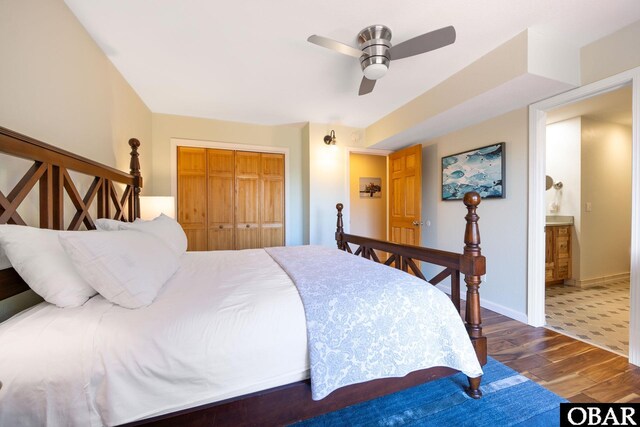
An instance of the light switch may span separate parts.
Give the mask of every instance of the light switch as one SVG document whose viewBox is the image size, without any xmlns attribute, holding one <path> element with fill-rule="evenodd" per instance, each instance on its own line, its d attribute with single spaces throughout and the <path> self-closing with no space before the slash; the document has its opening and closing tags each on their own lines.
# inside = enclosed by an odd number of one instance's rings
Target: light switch
<svg viewBox="0 0 640 427">
<path fill-rule="evenodd" d="M 590 202 L 586 202 L 585 207 L 586 212 L 591 212 L 592 210 L 592 203 Z"/>
</svg>

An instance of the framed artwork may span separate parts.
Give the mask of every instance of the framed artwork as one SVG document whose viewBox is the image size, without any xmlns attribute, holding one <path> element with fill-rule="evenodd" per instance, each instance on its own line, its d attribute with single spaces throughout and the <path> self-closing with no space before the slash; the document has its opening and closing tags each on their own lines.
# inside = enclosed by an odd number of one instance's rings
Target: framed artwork
<svg viewBox="0 0 640 427">
<path fill-rule="evenodd" d="M 363 177 L 359 177 L 359 190 L 360 198 L 381 198 L 381 178 Z"/>
<path fill-rule="evenodd" d="M 442 158 L 442 200 L 461 200 L 467 192 L 474 191 L 478 192 L 482 198 L 505 198 L 505 142 L 498 143 L 456 154 L 450 155 Z"/>
</svg>

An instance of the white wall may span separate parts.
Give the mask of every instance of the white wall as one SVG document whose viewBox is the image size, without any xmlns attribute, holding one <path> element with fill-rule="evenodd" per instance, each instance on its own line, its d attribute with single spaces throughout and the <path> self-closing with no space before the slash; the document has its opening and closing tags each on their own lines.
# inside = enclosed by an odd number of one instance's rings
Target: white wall
<svg viewBox="0 0 640 427">
<path fill-rule="evenodd" d="M 342 203 L 345 207 L 343 212 L 346 231 L 350 220 L 349 207 L 349 177 L 347 173 L 348 155 L 347 147 L 362 147 L 364 143 L 363 129 L 334 125 L 309 123 L 309 192 L 310 196 L 309 211 L 309 243 L 331 247 L 335 247 L 336 213 L 336 203 Z M 326 145 L 322 138 L 334 129 L 338 140 L 336 145 Z"/>
<path fill-rule="evenodd" d="M 546 191 L 545 195 L 546 205 L 546 211 L 548 215 L 566 215 L 579 216 L 580 210 L 580 169 L 581 119 L 578 117 L 548 125 L 546 129 L 547 146 L 546 159 L 546 174 L 552 177 L 555 182 L 563 182 L 563 187 L 560 191 L 553 188 Z M 551 212 L 551 202 L 556 202 L 560 209 L 556 212 Z"/>
<path fill-rule="evenodd" d="M 574 225 L 572 231 L 572 265 L 573 279 L 580 280 L 581 241 L 580 237 L 581 223 L 581 118 L 578 117 L 551 124 L 546 127 L 547 144 L 546 149 L 546 174 L 552 177 L 555 182 L 563 182 L 563 188 L 558 190 L 553 187 L 545 192 L 546 210 L 547 215 L 574 216 Z M 551 203 L 556 203 L 560 209 L 556 212 L 550 210 Z"/>
</svg>

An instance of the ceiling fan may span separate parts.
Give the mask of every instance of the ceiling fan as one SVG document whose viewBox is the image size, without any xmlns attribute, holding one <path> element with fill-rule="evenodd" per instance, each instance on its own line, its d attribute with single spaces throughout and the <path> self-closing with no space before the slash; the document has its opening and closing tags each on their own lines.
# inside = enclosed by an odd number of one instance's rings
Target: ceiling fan
<svg viewBox="0 0 640 427">
<path fill-rule="evenodd" d="M 373 89 L 377 80 L 386 74 L 391 60 L 396 60 L 428 52 L 455 43 L 456 33 L 453 26 L 449 26 L 417 36 L 394 46 L 390 42 L 392 35 L 391 30 L 383 25 L 371 25 L 359 32 L 357 39 L 360 50 L 348 45 L 322 36 L 312 35 L 306 40 L 312 43 L 359 59 L 364 75 L 359 88 L 359 95 L 369 94 Z"/>
</svg>

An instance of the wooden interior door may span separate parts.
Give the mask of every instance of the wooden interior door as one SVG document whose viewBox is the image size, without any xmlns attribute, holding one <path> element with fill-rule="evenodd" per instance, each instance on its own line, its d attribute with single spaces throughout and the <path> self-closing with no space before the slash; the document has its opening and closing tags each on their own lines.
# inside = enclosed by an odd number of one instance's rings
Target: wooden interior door
<svg viewBox="0 0 640 427">
<path fill-rule="evenodd" d="M 231 250 L 235 249 L 234 232 L 235 165 L 235 152 L 230 150 L 208 149 L 207 154 L 208 204 L 208 250 Z"/>
<path fill-rule="evenodd" d="M 207 161 L 206 148 L 178 147 L 177 158 L 178 216 L 178 220 L 188 238 L 188 251 L 194 251 L 207 250 Z"/>
<path fill-rule="evenodd" d="M 283 246 L 285 241 L 284 226 L 285 215 L 284 208 L 284 154 L 273 154 L 261 153 L 261 247 Z"/>
<path fill-rule="evenodd" d="M 421 220 L 421 208 L 422 194 L 421 190 L 422 178 L 422 145 L 415 145 L 389 155 L 389 235 L 392 242 L 403 244 L 420 245 Z"/>
<path fill-rule="evenodd" d="M 235 249 L 242 249 L 257 248 L 261 247 L 260 230 L 261 226 L 260 211 L 260 189 L 261 157 L 261 153 L 236 151 L 235 174 L 235 222 L 236 226 L 235 241 L 236 245 Z"/>
</svg>

